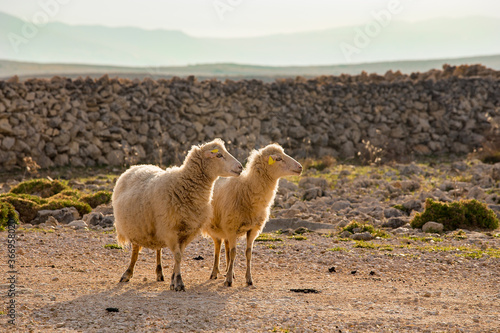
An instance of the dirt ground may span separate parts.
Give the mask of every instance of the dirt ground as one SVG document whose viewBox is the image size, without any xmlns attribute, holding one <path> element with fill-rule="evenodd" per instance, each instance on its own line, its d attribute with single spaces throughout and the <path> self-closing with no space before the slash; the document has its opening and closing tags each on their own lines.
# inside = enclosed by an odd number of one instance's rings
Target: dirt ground
<svg viewBox="0 0 500 333">
<path fill-rule="evenodd" d="M 255 243 L 253 265 L 254 287 L 244 286 L 244 247 L 242 241 L 238 245 L 235 282 L 232 287 L 223 287 L 223 275 L 216 280 L 209 280 L 213 247 L 210 240 L 199 237 L 187 247 L 181 269 L 187 292 L 169 291 L 169 282 L 155 282 L 155 253 L 145 248 L 140 255 L 134 276 L 129 283 L 117 283 L 127 266 L 130 250 L 105 248 L 106 244 L 116 243 L 115 233 L 58 226 L 53 229 L 17 229 L 16 236 L 15 325 L 10 324 L 7 293 L 12 286 L 4 277 L 11 276 L 7 262 L 7 231 L 1 232 L 1 293 L 4 307 L 0 320 L 0 331 L 37 332 L 317 332 L 500 332 L 500 259 L 488 251 L 500 249 L 500 239 L 492 234 L 469 232 L 459 239 L 450 236 L 413 238 L 398 236 L 370 241 L 374 248 L 356 247 L 356 242 L 318 233 L 305 233 L 303 241 L 287 235 L 276 235 L 281 241 Z M 164 249 L 163 261 L 165 277 L 169 277 L 172 267 L 172 255 Z M 481 258 L 474 258 L 474 252 L 483 254 Z"/>
</svg>

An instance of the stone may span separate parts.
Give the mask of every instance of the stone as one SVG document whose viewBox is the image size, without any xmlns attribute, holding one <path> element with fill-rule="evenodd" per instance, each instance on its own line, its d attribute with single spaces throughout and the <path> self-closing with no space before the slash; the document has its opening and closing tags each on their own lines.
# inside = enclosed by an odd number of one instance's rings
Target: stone
<svg viewBox="0 0 500 333">
<path fill-rule="evenodd" d="M 10 150 L 14 145 L 16 141 L 16 139 L 12 137 L 6 137 L 2 140 L 1 144 L 2 148 L 7 149 L 5 150 Z"/>
<path fill-rule="evenodd" d="M 368 232 L 364 232 L 360 233 L 356 233 L 352 235 L 351 236 L 350 238 L 354 240 L 362 240 L 366 241 L 371 240 L 374 238 L 372 234 Z"/>
<path fill-rule="evenodd" d="M 46 222 L 52 216 L 58 223 L 67 224 L 75 220 L 80 218 L 80 214 L 78 212 L 75 207 L 66 207 L 61 209 L 55 210 L 41 210 L 37 212 L 37 216 L 30 222 L 34 225 Z"/>
<path fill-rule="evenodd" d="M 298 190 L 298 186 L 292 182 L 289 181 L 283 178 L 282 177 L 279 181 L 279 187 L 281 188 L 285 188 L 289 190 L 294 192 Z"/>
<path fill-rule="evenodd" d="M 310 201 L 317 198 L 322 196 L 323 194 L 323 192 L 321 188 L 319 187 L 314 187 L 306 190 L 305 191 L 302 198 L 306 201 Z"/>
<path fill-rule="evenodd" d="M 406 224 L 406 221 L 398 217 L 391 217 L 385 222 L 380 226 L 385 227 L 395 229 L 400 227 Z"/>
<path fill-rule="evenodd" d="M 68 226 L 75 227 L 75 229 L 82 229 L 88 227 L 87 223 L 86 223 L 82 220 L 76 220 L 74 221 L 69 223 Z"/>
<path fill-rule="evenodd" d="M 117 166 L 119 165 L 123 165 L 125 159 L 125 155 L 123 151 L 121 150 L 117 150 L 117 149 L 109 152 L 106 156 L 106 160 L 108 161 L 109 165 Z"/>
<path fill-rule="evenodd" d="M 340 200 L 332 204 L 332 210 L 337 211 L 338 211 L 342 210 L 346 208 L 350 208 L 351 206 L 350 202 L 344 200 Z"/>
<path fill-rule="evenodd" d="M 325 178 L 309 177 L 302 177 L 299 181 L 299 187 L 302 188 L 307 189 L 315 187 L 318 187 L 322 189 L 322 190 L 326 190 L 329 186 L 328 187 L 328 183 Z"/>
<path fill-rule="evenodd" d="M 92 213 L 86 214 L 84 215 L 82 219 L 85 222 L 89 225 L 98 225 L 100 222 L 104 217 L 102 213 L 98 212 L 90 212 Z"/>
<path fill-rule="evenodd" d="M 390 208 L 384 209 L 383 214 L 384 212 L 384 217 L 387 218 L 395 217 L 399 217 L 403 215 L 403 212 L 400 210 L 392 207 Z"/>
<path fill-rule="evenodd" d="M 426 233 L 439 233 L 443 232 L 444 228 L 443 224 L 435 222 L 429 221 L 430 222 L 426 222 L 422 227 L 422 231 Z"/>
</svg>

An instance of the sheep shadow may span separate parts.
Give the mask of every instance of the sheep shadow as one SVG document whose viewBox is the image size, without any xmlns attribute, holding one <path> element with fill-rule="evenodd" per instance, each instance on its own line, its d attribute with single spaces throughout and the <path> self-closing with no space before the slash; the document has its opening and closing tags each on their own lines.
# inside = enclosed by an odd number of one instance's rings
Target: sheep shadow
<svg viewBox="0 0 500 333">
<path fill-rule="evenodd" d="M 242 291 L 245 287 L 228 288 L 221 286 L 221 279 L 204 281 L 200 284 L 188 287 L 185 292 L 170 291 L 168 283 L 160 283 L 163 288 L 158 288 L 159 283 L 155 281 L 128 283 L 116 283 L 106 290 L 87 294 L 68 301 L 56 302 L 33 311 L 43 317 L 47 318 L 45 323 L 56 328 L 81 331 L 99 331 L 103 330 L 122 331 L 139 331 L 146 327 L 154 327 L 161 331 L 165 330 L 182 331 L 189 330 L 189 323 L 201 321 L 207 325 L 216 325 L 221 314 L 221 309 L 225 308 L 228 299 L 233 295 Z"/>
</svg>

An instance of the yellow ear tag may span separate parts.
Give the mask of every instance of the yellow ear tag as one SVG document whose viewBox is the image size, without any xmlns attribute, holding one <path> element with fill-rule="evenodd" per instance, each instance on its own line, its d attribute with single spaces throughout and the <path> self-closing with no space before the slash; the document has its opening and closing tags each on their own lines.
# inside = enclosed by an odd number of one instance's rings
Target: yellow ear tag
<svg viewBox="0 0 500 333">
<path fill-rule="evenodd" d="M 275 163 L 275 161 L 270 155 L 269 157 L 268 164 L 271 165 Z"/>
<path fill-rule="evenodd" d="M 211 150 L 211 153 L 217 153 L 220 151 L 218 149 L 215 149 Z"/>
</svg>

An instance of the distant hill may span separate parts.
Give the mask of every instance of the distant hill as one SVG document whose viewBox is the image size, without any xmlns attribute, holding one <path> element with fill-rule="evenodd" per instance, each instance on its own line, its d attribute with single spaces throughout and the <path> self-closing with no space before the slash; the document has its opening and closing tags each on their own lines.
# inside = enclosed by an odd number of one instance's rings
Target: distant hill
<svg viewBox="0 0 500 333">
<path fill-rule="evenodd" d="M 359 74 L 363 72 L 383 74 L 389 70 L 395 71 L 399 70 L 404 73 L 423 72 L 433 69 L 441 69 L 444 64 L 454 65 L 471 64 L 481 64 L 489 68 L 500 70 L 500 55 L 493 56 L 415 61 L 384 62 L 347 65 L 317 66 L 293 66 L 283 67 L 257 66 L 233 64 L 211 64 L 171 67 L 125 67 L 67 64 L 47 64 L 19 62 L 0 60 L 0 79 L 5 79 L 17 74 L 22 79 L 38 77 L 50 77 L 57 75 L 75 78 L 79 76 L 99 77 L 107 73 L 112 77 L 140 78 L 149 77 L 157 79 L 178 76 L 182 77 L 194 75 L 201 79 L 208 79 L 212 78 L 223 79 L 228 78 L 233 80 L 254 78 L 268 81 L 280 78 L 300 76 L 313 77 L 322 75 Z"/>
<path fill-rule="evenodd" d="M 115 28 L 100 26 L 76 26 L 60 23 L 49 23 L 28 34 L 23 29 L 27 23 L 15 17 L 0 12 L 0 58 L 24 62 L 85 64 L 104 64 L 116 66 L 142 67 L 153 66 L 182 66 L 190 64 L 223 63 L 257 64 L 269 66 L 296 65 L 302 66 L 332 64 L 385 62 L 400 59 L 412 60 L 419 59 L 441 59 L 500 54 L 500 19 L 484 17 L 441 18 L 412 23 L 393 21 L 370 39 L 366 46 L 360 45 L 359 36 L 367 26 L 343 27 L 319 31 L 285 34 L 248 38 L 196 38 L 179 31 L 155 30 L 146 30 L 130 27 Z M 347 58 L 341 48 L 342 44 L 356 47 L 357 51 Z"/>
</svg>

